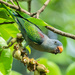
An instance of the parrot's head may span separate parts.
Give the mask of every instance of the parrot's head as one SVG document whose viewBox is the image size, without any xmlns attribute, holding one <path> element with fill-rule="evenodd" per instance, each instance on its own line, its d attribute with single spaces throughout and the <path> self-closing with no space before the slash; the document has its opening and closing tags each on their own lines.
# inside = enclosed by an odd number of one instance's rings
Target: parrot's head
<svg viewBox="0 0 75 75">
<path fill-rule="evenodd" d="M 53 49 L 55 50 L 51 50 L 53 51 L 51 52 L 55 54 L 62 53 L 63 49 L 63 46 L 61 42 L 57 40 L 53 40 L 54 45 Z"/>
<path fill-rule="evenodd" d="M 46 41 L 44 41 L 42 45 L 44 45 L 44 47 L 47 52 L 55 54 L 62 53 L 63 49 L 63 46 L 61 42 L 57 40 L 53 39 L 46 39 Z"/>
</svg>

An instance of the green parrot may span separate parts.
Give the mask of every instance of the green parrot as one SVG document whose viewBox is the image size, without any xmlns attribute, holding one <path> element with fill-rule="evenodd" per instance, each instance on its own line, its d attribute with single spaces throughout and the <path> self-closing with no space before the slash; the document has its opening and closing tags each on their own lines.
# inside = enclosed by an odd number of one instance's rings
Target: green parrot
<svg viewBox="0 0 75 75">
<path fill-rule="evenodd" d="M 38 28 L 40 27 L 38 27 L 27 19 L 25 17 L 26 14 L 22 13 L 24 14 L 20 14 L 19 12 L 12 11 L 14 10 L 8 9 L 8 8 L 4 6 L 5 8 L 10 14 L 15 21 L 18 25 L 21 32 L 28 45 L 35 49 L 40 51 L 47 52 L 55 54 L 60 53 L 63 51 L 63 46 L 61 42 L 55 39 L 51 39 L 41 31 L 42 30 Z"/>
</svg>

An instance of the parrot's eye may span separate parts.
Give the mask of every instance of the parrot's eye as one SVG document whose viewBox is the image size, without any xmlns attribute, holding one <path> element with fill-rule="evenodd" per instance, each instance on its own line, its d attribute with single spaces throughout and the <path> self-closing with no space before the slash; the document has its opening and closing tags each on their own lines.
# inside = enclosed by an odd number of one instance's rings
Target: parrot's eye
<svg viewBox="0 0 75 75">
<path fill-rule="evenodd" d="M 56 44 L 57 42 L 58 41 L 53 42 Z"/>
</svg>

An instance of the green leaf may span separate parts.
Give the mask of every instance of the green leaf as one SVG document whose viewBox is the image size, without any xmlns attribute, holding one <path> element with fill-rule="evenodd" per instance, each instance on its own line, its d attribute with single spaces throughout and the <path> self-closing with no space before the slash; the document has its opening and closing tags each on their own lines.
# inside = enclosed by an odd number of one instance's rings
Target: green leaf
<svg viewBox="0 0 75 75">
<path fill-rule="evenodd" d="M 29 21 L 38 26 L 40 25 L 41 26 L 51 26 L 47 24 L 47 23 L 40 19 L 34 18 L 30 17 L 32 18 L 28 18 Z"/>
<path fill-rule="evenodd" d="M 7 12 L 5 9 L 1 8 L 0 9 L 0 34 L 6 41 L 10 36 L 15 37 L 16 37 L 16 34 L 20 32 L 19 31 L 16 23 L 10 24 L 12 23 L 8 24 L 5 24 L 5 22 L 13 22 L 13 21 L 12 17 L 11 20 L 9 17 L 8 19 Z M 2 23 L 3 23 L 3 24 L 2 25 Z"/>
<path fill-rule="evenodd" d="M 16 34 L 20 32 L 19 31 L 16 23 L 10 24 L 12 23 L 8 24 L 5 24 L 5 22 L 14 22 L 11 16 L 8 16 L 9 12 L 8 14 L 7 10 L 3 9 L 5 8 L 0 8 L 0 34 L 6 41 L 10 36 L 15 37 L 16 37 Z M 2 25 L 2 23 L 3 23 L 3 24 Z"/>
<path fill-rule="evenodd" d="M 26 42 L 25 39 L 22 43 L 23 47 L 25 46 L 25 47 L 29 52 L 29 54 L 31 54 L 31 50 L 29 46 Z"/>
<path fill-rule="evenodd" d="M 37 62 L 46 66 L 46 69 L 47 67 L 50 72 L 46 74 L 49 75 L 61 75 L 60 69 L 59 68 L 56 64 L 52 62 L 47 60 L 48 59 L 42 58 L 39 59 L 41 60 Z"/>
<path fill-rule="evenodd" d="M 4 75 L 9 75 L 10 72 L 12 67 L 12 60 L 13 60 L 11 52 L 9 48 L 7 49 L 2 49 L 3 46 L 7 46 L 6 42 L 5 41 L 1 36 L 0 38 L 0 51 L 1 49 L 0 56 L 0 72 Z"/>
<path fill-rule="evenodd" d="M 6 40 L 11 36 L 14 37 L 16 37 L 16 34 L 20 32 L 19 31 L 17 25 L 18 24 L 13 23 L 15 24 L 6 24 L 0 25 L 0 33 L 2 37 Z"/>
<path fill-rule="evenodd" d="M 14 22 L 12 20 L 4 19 L 5 18 L 0 18 L 0 23 L 0 25 L 4 25 L 2 24 L 1 23 L 8 22 Z"/>
<path fill-rule="evenodd" d="M 10 17 L 12 16 L 8 16 L 9 14 L 6 9 L 2 8 L 0 8 L 0 34 L 6 41 L 10 36 L 15 37 L 16 35 L 19 31 L 16 25 L 14 24 L 16 23 L 11 24 L 11 23 L 10 24 L 6 24 L 6 22 L 13 22 L 14 22 L 12 18 Z M 1 5 L 0 3 L 0 7 L 3 7 Z"/>
<path fill-rule="evenodd" d="M 1 18 L 9 20 L 13 20 L 11 16 L 8 15 L 10 15 L 8 11 L 4 8 L 2 4 L 0 4 L 0 18 Z"/>
<path fill-rule="evenodd" d="M 28 44 L 26 47 L 26 48 L 29 52 L 29 54 L 31 54 L 31 50 Z"/>
<path fill-rule="evenodd" d="M 4 8 L 0 8 L 0 18 L 8 19 L 9 18 L 7 14 L 8 13 Z"/>
<path fill-rule="evenodd" d="M 65 75 L 75 75 L 75 62 L 70 65 L 69 66 L 67 69 L 67 74 Z"/>
<path fill-rule="evenodd" d="M 11 75 L 23 75 L 15 71 L 11 71 L 10 74 Z"/>
<path fill-rule="evenodd" d="M 28 18 L 30 18 L 30 16 L 22 12 L 18 11 L 17 11 L 21 16 L 27 19 Z"/>
<path fill-rule="evenodd" d="M 5 75 L 5 71 L 3 63 L 0 63 L 0 75 Z"/>
<path fill-rule="evenodd" d="M 51 26 L 49 25 L 45 22 L 43 20 L 31 17 L 28 15 L 22 12 L 20 12 L 18 11 L 19 14 L 26 19 L 27 19 L 34 24 L 38 26 Z"/>
</svg>

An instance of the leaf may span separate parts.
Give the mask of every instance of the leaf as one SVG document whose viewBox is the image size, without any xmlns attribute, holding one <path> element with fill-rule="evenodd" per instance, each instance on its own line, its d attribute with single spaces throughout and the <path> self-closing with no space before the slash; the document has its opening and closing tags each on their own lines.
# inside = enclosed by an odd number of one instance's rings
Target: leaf
<svg viewBox="0 0 75 75">
<path fill-rule="evenodd" d="M 26 47 L 26 48 L 29 52 L 29 54 L 31 54 L 31 50 L 28 44 Z"/>
<path fill-rule="evenodd" d="M 34 18 L 30 17 L 32 18 L 28 18 L 29 21 L 38 26 L 40 25 L 41 26 L 51 26 L 47 24 L 47 23 L 40 19 Z"/>
<path fill-rule="evenodd" d="M 1 36 L 0 38 L 0 46 L 1 48 L 0 48 L 2 51 L 0 53 L 0 72 L 4 75 L 9 75 L 10 72 L 12 67 L 12 60 L 13 60 L 11 52 L 9 48 L 7 49 L 1 49 L 3 48 L 2 47 L 7 45 L 5 41 Z"/>
<path fill-rule="evenodd" d="M 5 22 L 14 22 L 12 18 L 10 17 L 12 16 L 8 16 L 9 14 L 6 9 L 2 8 L 0 8 L 0 33 L 2 37 L 6 40 L 10 37 L 10 36 L 15 37 L 16 35 L 19 31 L 17 27 L 17 24 L 13 23 L 14 24 L 5 24 Z M 0 3 L 0 7 L 3 7 L 1 5 Z M 2 23 L 3 23 L 3 24 L 2 25 Z"/>
<path fill-rule="evenodd" d="M 18 12 L 23 18 L 27 19 L 34 24 L 38 26 L 40 25 L 41 26 L 51 26 L 49 25 L 45 22 L 43 20 L 31 17 L 28 15 L 22 12 L 19 12 L 18 10 Z"/>
<path fill-rule="evenodd" d="M 15 71 L 11 71 L 10 75 L 23 75 Z"/>
<path fill-rule="evenodd" d="M 7 14 L 8 13 L 4 8 L 0 8 L 0 18 L 8 19 L 9 18 Z"/>
<path fill-rule="evenodd" d="M 16 37 L 16 34 L 20 32 L 19 31 L 16 24 L 15 23 L 13 24 L 6 24 L 0 25 L 0 32 L 2 37 L 6 40 L 11 36 L 14 37 Z"/>
<path fill-rule="evenodd" d="M 28 18 L 30 18 L 30 16 L 22 12 L 18 11 L 17 11 L 21 16 L 27 19 Z"/>
<path fill-rule="evenodd" d="M 48 59 L 42 58 L 39 59 L 41 60 L 37 62 L 46 66 L 50 72 L 46 74 L 49 75 L 61 75 L 61 73 L 59 68 L 56 64 L 52 62 L 47 60 Z"/>
<path fill-rule="evenodd" d="M 24 39 L 22 43 L 23 47 L 25 47 L 29 52 L 29 54 L 31 54 L 31 50 L 29 46 L 25 40 Z"/>
<path fill-rule="evenodd" d="M 3 63 L 0 63 L 0 75 L 5 75 L 5 71 Z"/>
<path fill-rule="evenodd" d="M 11 16 L 7 16 L 10 14 L 7 12 L 8 11 L 3 8 L 0 8 L 0 33 L 2 37 L 6 40 L 11 36 L 14 37 L 16 37 L 16 34 L 20 32 L 19 31 L 17 26 L 18 25 L 14 23 L 12 24 L 5 24 L 6 21 L 7 22 L 14 22 Z M 4 24 L 2 24 L 3 22 Z M 1 5 L 1 4 L 0 3 L 0 5 Z"/>
<path fill-rule="evenodd" d="M 16 35 L 19 31 L 17 27 L 17 24 L 13 23 L 14 24 L 3 24 L 1 23 L 9 22 L 13 22 L 12 18 L 10 19 L 9 17 L 8 19 L 7 12 L 5 9 L 1 8 L 0 9 L 0 14 L 1 12 L 0 17 L 0 34 L 6 41 L 10 36 L 15 37 Z"/>
<path fill-rule="evenodd" d="M 13 20 L 11 16 L 8 15 L 10 15 L 8 11 L 4 8 L 2 4 L 0 4 L 0 8 L 1 6 L 0 11 L 0 18 L 6 19 L 9 20 Z"/>
<path fill-rule="evenodd" d="M 1 19 L 0 17 L 0 25 L 4 25 L 2 24 L 1 23 L 8 22 L 14 22 L 14 21 L 2 18 Z"/>
<path fill-rule="evenodd" d="M 65 75 L 75 75 L 75 62 L 70 65 L 69 66 L 67 69 L 67 74 Z"/>
</svg>

